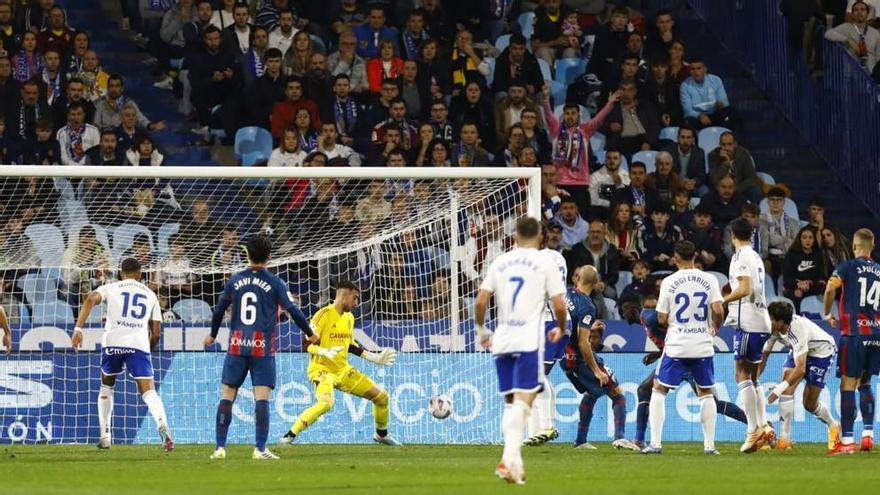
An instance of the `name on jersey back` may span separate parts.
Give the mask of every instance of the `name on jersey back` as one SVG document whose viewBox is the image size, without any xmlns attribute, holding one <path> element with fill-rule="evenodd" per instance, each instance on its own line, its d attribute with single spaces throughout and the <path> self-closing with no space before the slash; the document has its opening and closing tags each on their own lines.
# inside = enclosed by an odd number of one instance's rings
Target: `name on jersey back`
<svg viewBox="0 0 880 495">
<path fill-rule="evenodd" d="M 526 257 L 522 256 L 506 260 L 499 266 L 499 270 L 503 271 L 509 268 L 519 265 L 529 268 L 533 271 L 539 269 L 539 266 L 530 259 Z"/>
<path fill-rule="evenodd" d="M 674 294 L 677 289 L 684 284 L 688 282 L 695 282 L 699 283 L 702 287 L 708 291 L 710 289 L 710 285 L 708 281 L 704 277 L 698 276 L 694 274 L 688 274 L 687 276 L 681 277 L 676 278 L 670 285 L 668 289 L 668 293 Z"/>
<path fill-rule="evenodd" d="M 870 273 L 880 278 L 880 266 L 873 264 L 870 265 L 861 265 L 857 266 L 856 273 L 862 275 L 860 274 Z"/>
<path fill-rule="evenodd" d="M 233 288 L 237 291 L 246 285 L 254 285 L 268 293 L 271 289 L 271 285 L 267 282 L 259 278 L 255 277 L 245 277 L 235 282 Z"/>
</svg>

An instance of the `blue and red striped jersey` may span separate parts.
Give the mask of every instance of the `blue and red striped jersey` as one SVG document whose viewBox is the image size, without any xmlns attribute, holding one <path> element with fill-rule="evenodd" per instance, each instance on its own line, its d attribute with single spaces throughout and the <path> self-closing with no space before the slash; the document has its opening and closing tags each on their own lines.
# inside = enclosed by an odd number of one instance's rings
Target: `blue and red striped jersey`
<svg viewBox="0 0 880 495">
<path fill-rule="evenodd" d="M 841 335 L 880 335 L 880 279 L 880 265 L 869 258 L 857 258 L 841 263 L 835 270 L 832 277 L 838 277 L 842 283 L 839 305 Z"/>
<path fill-rule="evenodd" d="M 589 295 L 574 288 L 568 288 L 566 296 L 566 300 L 572 324 L 572 331 L 569 343 L 567 347 L 566 353 L 571 354 L 575 360 L 583 360 L 578 344 L 579 327 L 589 329 L 597 318 L 597 310 Z"/>
<path fill-rule="evenodd" d="M 666 331 L 660 326 L 658 313 L 655 309 L 645 308 L 640 312 L 640 321 L 649 339 L 661 350 L 665 347 L 665 341 Z"/>
</svg>

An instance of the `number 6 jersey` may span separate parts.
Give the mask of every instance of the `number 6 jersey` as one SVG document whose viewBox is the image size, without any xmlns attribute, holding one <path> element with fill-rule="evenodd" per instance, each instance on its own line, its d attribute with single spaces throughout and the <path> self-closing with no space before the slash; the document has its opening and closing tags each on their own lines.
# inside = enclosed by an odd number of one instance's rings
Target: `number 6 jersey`
<svg viewBox="0 0 880 495">
<path fill-rule="evenodd" d="M 154 292 L 141 282 L 131 279 L 127 279 L 103 285 L 96 289 L 106 304 L 106 313 L 105 332 L 102 338 L 102 347 L 117 347 L 135 349 L 150 354 L 150 344 L 149 340 L 150 330 L 149 321 L 161 321 L 161 312 L 157 297 Z"/>
<path fill-rule="evenodd" d="M 852 335 L 880 335 L 880 324 L 878 308 L 880 304 L 880 265 L 868 258 L 858 258 L 841 263 L 831 275 L 840 279 L 842 283 L 839 305 L 841 334 L 845 336 Z"/>
<path fill-rule="evenodd" d="M 713 337 L 710 332 L 711 320 L 711 305 L 716 302 L 721 302 L 722 298 L 717 280 L 714 276 L 697 269 L 682 269 L 668 276 L 662 281 L 656 309 L 658 313 L 666 313 L 668 317 L 668 326 L 665 339 L 664 353 L 671 358 L 706 358 L 714 355 Z"/>
</svg>

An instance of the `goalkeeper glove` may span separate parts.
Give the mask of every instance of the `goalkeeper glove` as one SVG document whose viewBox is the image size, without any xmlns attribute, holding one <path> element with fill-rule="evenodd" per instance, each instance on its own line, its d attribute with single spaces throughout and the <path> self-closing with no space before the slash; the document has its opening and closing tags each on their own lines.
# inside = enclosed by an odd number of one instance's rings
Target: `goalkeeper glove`
<svg viewBox="0 0 880 495">
<path fill-rule="evenodd" d="M 485 327 L 484 325 L 476 325 L 475 327 L 478 343 L 482 343 L 492 338 L 493 332 Z"/>
<path fill-rule="evenodd" d="M 340 351 L 342 350 L 342 346 L 337 346 L 330 348 L 325 348 L 316 346 L 315 354 L 319 356 L 324 357 L 331 360 L 335 358 Z"/>
<path fill-rule="evenodd" d="M 390 366 L 395 363 L 397 351 L 391 348 L 383 348 L 378 353 L 369 351 L 365 351 L 361 354 L 364 359 L 373 363 L 385 366 Z"/>
</svg>

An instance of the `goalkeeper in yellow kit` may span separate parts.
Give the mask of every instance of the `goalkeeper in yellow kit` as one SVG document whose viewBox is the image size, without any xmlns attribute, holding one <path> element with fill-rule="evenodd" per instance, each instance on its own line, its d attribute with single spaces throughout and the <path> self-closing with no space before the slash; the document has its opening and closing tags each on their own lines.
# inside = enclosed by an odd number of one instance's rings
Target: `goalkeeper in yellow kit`
<svg viewBox="0 0 880 495">
<path fill-rule="evenodd" d="M 376 428 L 373 440 L 378 443 L 394 446 L 402 445 L 387 432 L 389 412 L 389 397 L 387 392 L 378 386 L 367 375 L 348 364 L 348 353 L 353 354 L 373 363 L 389 366 L 395 363 L 396 351 L 387 347 L 378 352 L 367 351 L 360 347 L 354 339 L 354 316 L 351 312 L 358 304 L 360 292 L 357 286 L 348 281 L 339 281 L 334 302 L 319 310 L 311 319 L 312 330 L 320 337 L 319 343 L 308 346 L 310 360 L 307 371 L 308 378 L 316 387 L 317 402 L 302 413 L 281 440 L 281 444 L 290 444 L 301 432 L 314 423 L 333 407 L 335 389 L 372 401 Z"/>
</svg>

